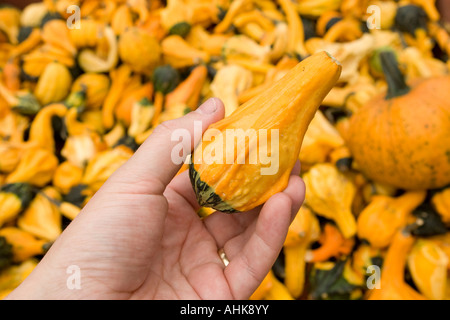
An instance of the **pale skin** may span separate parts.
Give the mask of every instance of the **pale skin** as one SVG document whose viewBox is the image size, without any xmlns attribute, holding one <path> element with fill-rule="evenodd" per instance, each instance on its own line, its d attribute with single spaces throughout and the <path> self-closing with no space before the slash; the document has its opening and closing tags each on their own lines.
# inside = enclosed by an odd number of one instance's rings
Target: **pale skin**
<svg viewBox="0 0 450 320">
<path fill-rule="evenodd" d="M 128 161 L 112 175 L 61 235 L 31 274 L 6 298 L 13 299 L 248 299 L 264 278 L 280 252 L 289 226 L 304 199 L 305 186 L 299 175 L 299 163 L 294 167 L 285 190 L 272 196 L 264 205 L 246 213 L 230 214 L 216 212 L 204 219 L 200 219 L 196 212 L 199 208 L 186 171 L 176 176 L 181 166 L 174 164 L 170 157 L 171 151 L 177 141 L 171 141 L 171 132 L 178 128 L 186 128 L 194 135 L 194 121 L 201 121 L 203 129 L 224 117 L 224 108 L 221 101 L 215 98 L 207 101 L 195 111 L 181 118 L 169 121 L 155 128 L 154 132 Z M 80 268 L 80 289 L 69 289 L 67 285 L 68 269 L 72 264 Z M 227 267 L 217 253 L 222 247 L 230 261 Z M 199 141 L 190 141 L 192 147 Z"/>
</svg>

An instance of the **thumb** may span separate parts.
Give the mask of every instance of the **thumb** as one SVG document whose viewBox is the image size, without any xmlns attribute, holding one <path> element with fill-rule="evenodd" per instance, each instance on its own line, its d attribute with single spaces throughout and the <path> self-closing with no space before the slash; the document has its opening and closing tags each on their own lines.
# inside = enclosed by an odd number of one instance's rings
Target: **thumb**
<svg viewBox="0 0 450 320">
<path fill-rule="evenodd" d="M 166 187 L 176 174 L 180 168 L 185 158 L 189 155 L 196 144 L 199 143 L 203 132 L 211 125 L 224 117 L 224 106 L 220 99 L 216 98 L 211 98 L 194 111 L 180 118 L 164 122 L 157 126 L 152 133 L 129 160 L 112 175 L 108 181 L 108 184 L 115 183 L 121 183 L 121 192 L 127 192 L 130 190 L 123 190 L 123 186 L 133 188 L 130 191 L 142 193 L 157 194 L 162 194 Z"/>
</svg>

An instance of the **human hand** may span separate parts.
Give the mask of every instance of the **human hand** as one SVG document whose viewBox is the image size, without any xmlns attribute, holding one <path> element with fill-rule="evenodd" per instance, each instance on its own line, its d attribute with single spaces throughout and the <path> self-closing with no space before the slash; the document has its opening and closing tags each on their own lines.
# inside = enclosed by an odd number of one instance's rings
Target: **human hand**
<svg viewBox="0 0 450 320">
<path fill-rule="evenodd" d="M 177 142 L 171 141 L 171 132 L 182 127 L 194 133 L 194 121 L 201 121 L 203 129 L 224 117 L 224 107 L 219 99 L 210 99 L 195 111 L 181 118 L 166 122 L 156 128 L 152 134 L 128 161 L 114 173 L 64 231 L 31 274 L 6 298 L 17 299 L 247 299 L 257 287 L 270 269 L 281 249 L 289 226 L 304 199 L 304 185 L 299 175 L 299 164 L 295 167 L 285 190 L 271 197 L 263 206 L 246 213 L 226 214 L 217 211 L 203 220 L 197 215 L 198 205 L 186 171 L 176 176 L 180 166 L 171 161 L 171 151 Z M 70 290 L 67 285 L 67 267 L 76 265 L 80 271 L 80 288 Z M 217 251 L 223 248 L 230 262 L 226 268 Z M 191 140 L 191 150 L 201 137 L 197 141 Z"/>
</svg>

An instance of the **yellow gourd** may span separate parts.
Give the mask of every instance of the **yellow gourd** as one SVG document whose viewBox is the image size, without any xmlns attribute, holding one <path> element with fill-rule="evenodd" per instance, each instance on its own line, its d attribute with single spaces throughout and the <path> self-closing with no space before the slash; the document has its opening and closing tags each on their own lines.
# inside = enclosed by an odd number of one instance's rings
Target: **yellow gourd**
<svg viewBox="0 0 450 320">
<path fill-rule="evenodd" d="M 408 255 L 415 242 L 415 238 L 403 230 L 399 230 L 395 235 L 384 260 L 381 272 L 380 285 L 379 289 L 371 289 L 368 293 L 368 300 L 422 300 L 426 298 L 415 290 L 404 281 L 404 273 Z"/>
<path fill-rule="evenodd" d="M 95 47 L 98 43 L 100 39 L 104 36 L 103 31 L 104 26 L 100 22 L 93 19 L 80 19 L 80 28 L 74 28 L 69 30 L 69 36 L 70 40 L 76 48 Z"/>
<path fill-rule="evenodd" d="M 2 208 L 0 212 L 0 228 L 4 224 L 9 222 L 15 219 L 30 203 L 35 195 L 33 191 L 32 186 L 26 183 L 12 183 L 10 184 L 4 184 L 0 189 L 0 207 Z"/>
<path fill-rule="evenodd" d="M 255 291 L 249 298 L 251 300 L 294 300 L 294 299 L 287 288 L 281 281 L 276 278 L 272 270 L 269 272 Z"/>
<path fill-rule="evenodd" d="M 38 146 L 49 151 L 54 152 L 55 150 L 54 134 L 52 126 L 52 120 L 55 116 L 61 118 L 65 116 L 67 112 L 66 106 L 60 103 L 56 103 L 47 106 L 41 109 L 37 114 L 30 126 L 29 137 L 29 141 Z"/>
<path fill-rule="evenodd" d="M 156 38 L 155 38 L 142 29 L 137 27 L 132 27 L 127 29 L 120 35 L 119 42 L 119 55 L 122 60 L 130 66 L 133 71 L 145 74 L 150 74 L 155 67 L 159 64 L 161 51 L 161 47 Z"/>
<path fill-rule="evenodd" d="M 61 220 L 62 218 L 58 208 L 50 199 L 54 199 L 59 200 L 61 196 L 55 188 L 51 187 L 46 187 L 33 199 L 28 207 L 18 219 L 17 226 L 21 229 L 35 236 L 35 237 L 49 241 L 54 241 L 62 232 Z"/>
<path fill-rule="evenodd" d="M 68 52 L 72 56 L 76 55 L 77 51 L 76 48 L 70 38 L 69 34 L 69 30 L 65 21 L 61 19 L 54 19 L 45 23 L 42 29 L 42 37 L 43 41 L 51 45 L 62 49 Z"/>
<path fill-rule="evenodd" d="M 107 26 L 103 29 L 104 35 L 104 41 L 106 48 L 106 57 L 96 52 L 90 48 L 86 48 L 80 51 L 78 57 L 78 62 L 83 71 L 88 72 L 93 72 L 97 73 L 110 71 L 117 65 L 119 56 L 118 53 L 118 46 L 116 36 L 113 31 L 111 27 Z"/>
<path fill-rule="evenodd" d="M 350 238 L 356 234 L 356 221 L 351 209 L 352 204 L 356 191 L 356 189 L 351 179 L 342 173 L 338 171 L 336 167 L 328 163 L 317 164 L 310 168 L 303 176 L 306 187 L 305 203 L 316 213 L 335 222 L 345 238 Z"/>
<path fill-rule="evenodd" d="M 192 20 L 193 14 L 192 6 L 188 5 L 182 0 L 168 0 L 165 8 L 161 10 L 161 23 L 168 33 L 174 27 L 178 24 L 185 23 L 190 25 Z"/>
<path fill-rule="evenodd" d="M 23 89 L 13 92 L 4 86 L 0 80 L 0 95 L 2 99 L 5 103 L 10 109 L 26 115 L 34 115 L 40 110 L 41 106 L 39 102 L 36 98 L 34 94 L 27 89 Z"/>
<path fill-rule="evenodd" d="M 185 40 L 181 36 L 177 35 L 170 35 L 162 40 L 161 45 L 163 60 L 165 64 L 170 64 L 172 67 L 177 68 L 187 67 L 202 63 L 208 63 L 210 59 L 210 55 L 205 51 L 197 49 L 192 46 Z"/>
<path fill-rule="evenodd" d="M 111 85 L 107 94 L 105 98 L 104 103 L 102 109 L 102 113 L 103 125 L 107 130 L 113 127 L 115 119 L 114 118 L 114 110 L 116 105 L 119 101 L 126 87 L 130 82 L 132 72 L 131 68 L 127 64 L 123 64 L 110 72 Z"/>
<path fill-rule="evenodd" d="M 231 2 L 225 16 L 220 23 L 217 24 L 214 28 L 214 33 L 225 33 L 229 28 L 231 26 L 234 19 L 237 15 L 243 11 L 247 7 L 251 5 L 251 1 L 249 0 L 237 0 L 232 2 Z"/>
<path fill-rule="evenodd" d="M 63 147 L 61 151 L 61 155 L 65 157 L 68 161 L 80 168 L 84 168 L 87 162 L 94 156 L 100 152 L 106 149 L 106 145 L 99 134 L 93 131 L 87 131 L 71 135 L 68 136 Z"/>
<path fill-rule="evenodd" d="M 3 6 L 0 9 L 0 31 L 4 32 L 7 36 L 9 42 L 13 44 L 17 44 L 18 42 L 17 38 L 19 34 L 20 22 L 20 13 L 19 9 L 12 6 Z"/>
<path fill-rule="evenodd" d="M 422 294 L 429 299 L 436 300 L 441 300 L 445 299 L 447 283 L 447 270 L 449 262 L 449 259 L 441 248 L 434 241 L 423 239 L 418 239 L 414 245 L 408 257 L 408 266 L 413 280 Z"/>
<path fill-rule="evenodd" d="M 222 55 L 224 59 L 230 63 L 233 62 L 252 62 L 259 68 L 267 64 L 270 60 L 270 48 L 267 46 L 262 46 L 256 41 L 245 35 L 238 34 L 240 35 L 234 35 L 226 40 L 222 48 Z"/>
<path fill-rule="evenodd" d="M 65 98 L 68 94 L 72 83 L 72 77 L 68 69 L 63 64 L 56 62 L 50 62 L 45 68 L 43 72 L 40 76 L 34 92 L 36 97 L 42 105 L 46 105 L 54 102 L 58 102 Z"/>
<path fill-rule="evenodd" d="M 12 143 L 8 141 L 0 141 L 0 155 L 1 153 L 0 162 L 0 172 L 7 173 L 12 172 L 16 167 L 19 162 L 22 155 L 24 149 L 24 145 L 20 144 Z"/>
<path fill-rule="evenodd" d="M 31 147 L 25 150 L 21 159 L 14 171 L 9 174 L 6 179 L 6 183 L 24 182 L 32 184 L 39 187 L 45 186 L 52 178 L 58 164 L 58 159 L 51 151 L 38 147 Z"/>
<path fill-rule="evenodd" d="M 130 125 L 128 129 L 128 136 L 135 138 L 147 130 L 151 125 L 154 114 L 154 107 L 150 100 L 145 97 L 140 100 L 136 102 L 132 105 L 131 114 Z"/>
<path fill-rule="evenodd" d="M 325 161 L 332 150 L 344 145 L 344 141 L 337 131 L 325 117 L 322 112 L 318 111 L 315 115 L 311 123 L 306 132 L 300 153 L 299 158 L 302 164 L 309 164 L 309 165 Z"/>
<path fill-rule="evenodd" d="M 52 184 L 62 192 L 60 193 L 67 194 L 71 188 L 79 184 L 81 181 L 83 173 L 83 169 L 68 161 L 64 161 L 56 169 L 52 180 Z"/>
<path fill-rule="evenodd" d="M 134 21 L 133 13 L 128 4 L 121 4 L 115 11 L 111 21 L 111 26 L 114 31 L 115 34 L 118 35 L 122 34 L 126 29 L 132 27 L 133 25 L 133 19 Z"/>
<path fill-rule="evenodd" d="M 203 137 L 202 143 L 195 149 L 190 166 L 190 177 L 199 203 L 203 206 L 212 207 L 220 211 L 232 212 L 249 210 L 263 203 L 274 194 L 283 190 L 287 185 L 290 173 L 298 157 L 305 132 L 322 100 L 339 78 L 341 67 L 336 60 L 325 52 L 320 52 L 302 61 L 269 89 L 238 108 L 229 116 L 209 127 Z M 232 138 L 231 147 L 223 137 L 227 129 L 233 129 L 235 134 L 255 132 L 254 138 L 248 137 L 250 145 L 239 148 Z M 272 165 L 268 161 L 252 163 L 265 147 L 268 151 L 268 145 L 272 145 Z M 214 134 L 217 138 L 208 141 L 208 134 Z M 266 134 L 266 139 L 258 138 L 259 132 Z M 277 133 L 279 137 L 277 145 L 276 137 Z"/>
<path fill-rule="evenodd" d="M 430 240 L 434 242 L 435 244 L 439 246 L 439 247 L 445 254 L 449 260 L 450 262 L 450 232 L 449 234 L 448 232 L 444 234 L 431 237 L 428 239 L 426 240 Z M 450 263 L 447 268 L 450 269 Z"/>
<path fill-rule="evenodd" d="M 375 248 L 365 243 L 361 243 L 352 253 L 351 262 L 353 271 L 361 276 L 368 275 L 368 267 L 375 265 L 374 259 L 381 258 L 383 257 L 384 250 L 382 251 L 381 249 Z"/>
<path fill-rule="evenodd" d="M 33 29 L 28 37 L 18 45 L 11 49 L 10 56 L 11 58 L 16 57 L 24 54 L 27 53 L 33 49 L 40 44 L 41 40 L 41 30 L 38 28 L 33 28 Z M 25 69 L 25 63 L 22 68 Z"/>
<path fill-rule="evenodd" d="M 450 223 L 450 188 L 447 188 L 433 195 L 431 201 L 435 209 L 439 214 L 444 222 L 446 223 Z"/>
<path fill-rule="evenodd" d="M 192 46 L 199 50 L 205 51 L 212 56 L 220 56 L 223 47 L 226 41 L 230 37 L 229 35 L 215 34 L 211 34 L 206 31 L 203 27 L 199 25 L 194 25 L 191 29 L 189 33 L 186 38 L 186 41 Z"/>
<path fill-rule="evenodd" d="M 37 3 L 31 3 L 24 7 L 21 13 L 20 20 L 21 25 L 24 26 L 35 27 L 39 27 L 41 23 L 42 18 L 47 14 L 48 10 L 47 5 L 43 2 L 39 2 Z"/>
<path fill-rule="evenodd" d="M 12 265 L 5 269 L 0 272 L 0 299 L 3 299 L 5 297 L 13 290 L 23 282 L 34 269 L 38 263 L 37 259 L 32 258 L 23 262 L 18 265 Z"/>
<path fill-rule="evenodd" d="M 45 240 L 37 239 L 31 234 L 16 227 L 5 227 L 0 230 L 0 237 L 4 237 L 8 243 L 12 245 L 13 262 L 22 262 L 34 256 L 39 255 L 43 255 L 51 245 Z"/>
<path fill-rule="evenodd" d="M 101 108 L 104 101 L 108 93 L 110 85 L 110 80 L 107 76 L 103 74 L 93 73 L 85 73 L 76 78 L 72 86 L 71 91 L 72 93 L 81 91 L 85 92 L 85 104 L 87 108 L 92 109 L 96 109 Z"/>
<path fill-rule="evenodd" d="M 133 106 L 143 99 L 150 100 L 153 94 L 153 85 L 151 82 L 147 82 L 138 87 L 130 92 L 124 95 L 124 96 L 119 102 L 115 108 L 115 116 L 117 120 L 123 123 L 125 127 L 129 127 L 131 123 L 132 113 Z"/>
<path fill-rule="evenodd" d="M 302 57 L 308 56 L 308 54 L 304 44 L 304 35 L 303 24 L 301 19 L 295 7 L 295 4 L 289 0 L 278 0 L 278 2 L 285 13 L 288 26 L 288 44 L 287 49 L 288 53 L 293 53 L 298 54 Z"/>
<path fill-rule="evenodd" d="M 304 206 L 302 206 L 290 226 L 288 232 L 283 248 L 283 251 L 285 259 L 285 284 L 290 293 L 293 297 L 297 298 L 302 294 L 306 278 L 305 270 L 306 266 L 305 256 L 308 249 L 312 242 L 316 241 L 319 237 L 320 229 L 318 220 L 310 210 Z"/>
<path fill-rule="evenodd" d="M 409 192 L 397 197 L 393 197 L 381 195 L 373 195 L 371 201 L 363 210 L 358 217 L 357 224 L 358 238 L 367 240 L 373 247 L 380 248 L 388 246 L 398 229 L 404 227 L 407 223 L 407 219 L 414 209 L 424 201 L 426 194 L 425 190 L 424 191 Z"/>
<path fill-rule="evenodd" d="M 133 154 L 132 150 L 126 147 L 122 146 L 117 146 L 117 147 L 107 150 L 100 152 L 90 159 L 86 166 L 81 182 L 81 183 L 89 186 L 94 191 L 98 190 L 114 171 L 116 170 L 132 156 Z"/>
<path fill-rule="evenodd" d="M 256 85 L 252 85 L 247 89 L 241 92 L 238 96 L 240 104 L 246 102 L 255 96 L 266 90 L 276 81 L 282 78 L 287 72 L 298 64 L 298 60 L 294 58 L 287 56 L 283 56 L 273 68 L 265 74 L 263 83 Z M 253 82 L 253 77 L 250 77 L 250 81 Z"/>
<path fill-rule="evenodd" d="M 252 72 L 241 66 L 234 64 L 230 64 L 219 69 L 210 85 L 213 96 L 219 98 L 224 103 L 225 109 L 225 116 L 228 116 L 234 112 L 239 106 L 239 94 L 250 88 L 252 86 L 253 78 Z"/>
</svg>

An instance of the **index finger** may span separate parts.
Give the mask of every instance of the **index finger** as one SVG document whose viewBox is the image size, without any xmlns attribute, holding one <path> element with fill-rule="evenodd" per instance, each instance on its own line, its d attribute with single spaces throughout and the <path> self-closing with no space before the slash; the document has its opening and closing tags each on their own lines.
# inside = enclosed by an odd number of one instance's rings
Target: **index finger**
<svg viewBox="0 0 450 320">
<path fill-rule="evenodd" d="M 126 184 L 130 184 L 140 188 L 140 192 L 158 194 L 162 194 L 169 183 L 178 171 L 187 155 L 190 154 L 193 148 L 200 140 L 203 132 L 213 123 L 223 118 L 224 114 L 224 107 L 220 99 L 215 98 L 211 98 L 204 103 L 197 109 L 180 118 L 164 122 L 156 127 L 154 131 L 127 162 L 115 172 L 111 179 Z"/>
</svg>

